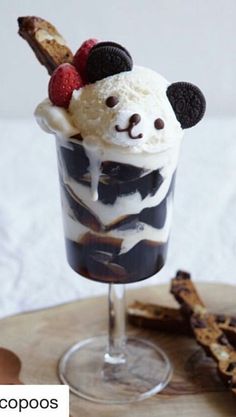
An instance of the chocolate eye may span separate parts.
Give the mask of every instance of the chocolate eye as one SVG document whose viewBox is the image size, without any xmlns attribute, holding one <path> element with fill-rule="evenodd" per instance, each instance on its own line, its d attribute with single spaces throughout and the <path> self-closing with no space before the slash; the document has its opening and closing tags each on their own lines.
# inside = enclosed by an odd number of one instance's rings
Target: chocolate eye
<svg viewBox="0 0 236 417">
<path fill-rule="evenodd" d="M 160 118 L 159 118 L 155 120 L 154 125 L 157 130 L 159 130 L 163 129 L 165 125 L 163 120 Z"/>
<path fill-rule="evenodd" d="M 115 107 L 118 103 L 119 101 L 117 97 L 115 96 L 111 96 L 107 98 L 105 103 L 106 103 L 107 106 L 111 108 Z"/>
</svg>

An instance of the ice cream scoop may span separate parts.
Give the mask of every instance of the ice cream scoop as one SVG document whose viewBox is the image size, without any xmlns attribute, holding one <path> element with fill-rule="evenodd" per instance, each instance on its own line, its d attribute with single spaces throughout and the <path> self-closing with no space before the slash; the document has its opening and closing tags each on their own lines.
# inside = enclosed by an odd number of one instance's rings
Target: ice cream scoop
<svg viewBox="0 0 236 417">
<path fill-rule="evenodd" d="M 70 136 L 76 133 L 80 133 L 84 140 L 109 147 L 113 146 L 126 148 L 126 151 L 137 153 L 144 152 L 155 153 L 176 145 L 181 139 L 183 135 L 183 130 L 166 95 L 169 84 L 163 77 L 148 68 L 140 67 L 135 67 L 132 71 L 128 71 L 111 76 L 74 91 L 68 110 L 52 106 L 50 101 L 46 100 L 37 107 L 35 114 L 40 125 L 43 129 L 52 133 L 60 133 L 65 136 Z M 164 125 L 160 130 L 155 124 L 157 120 L 161 120 Z M 109 105 L 112 98 L 114 105 Z"/>
<path fill-rule="evenodd" d="M 89 139 L 109 146 L 126 147 L 128 152 L 158 152 L 168 148 L 180 141 L 183 135 L 183 130 L 179 122 L 176 118 L 175 114 L 166 94 L 166 91 L 169 84 L 164 78 L 155 72 L 147 68 L 136 66 L 133 70 L 120 73 L 88 85 L 73 93 L 68 111 L 72 126 L 76 127 L 84 139 Z M 158 118 L 163 120 L 165 126 L 162 130 L 155 127 L 155 122 Z M 107 105 L 107 101 L 112 97 L 116 104 L 111 107 Z"/>
<path fill-rule="evenodd" d="M 71 92 L 71 100 L 64 110 L 47 99 L 38 106 L 35 113 L 37 119 L 41 127 L 48 132 L 54 133 L 69 137 L 76 133 L 80 133 L 84 141 L 107 147 L 117 147 L 126 148 L 126 152 L 135 153 L 156 153 L 170 148 L 178 144 L 183 136 L 183 129 L 194 126 L 202 117 L 205 110 L 205 100 L 199 88 L 187 82 L 169 83 L 166 79 L 153 70 L 135 65 L 132 69 L 109 75 L 92 83 L 87 84 Z M 92 49 L 99 49 L 96 44 Z M 58 93 L 63 96 L 63 90 Z"/>
</svg>

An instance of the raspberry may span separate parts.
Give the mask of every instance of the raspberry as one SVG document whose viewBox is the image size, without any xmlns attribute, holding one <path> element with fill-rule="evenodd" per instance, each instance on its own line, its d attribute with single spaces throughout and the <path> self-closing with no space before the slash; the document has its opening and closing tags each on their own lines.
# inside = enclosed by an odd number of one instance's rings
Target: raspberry
<svg viewBox="0 0 236 417">
<path fill-rule="evenodd" d="M 75 67 L 68 63 L 64 63 L 57 67 L 53 73 L 50 79 L 48 89 L 49 97 L 52 103 L 57 106 L 67 108 L 69 105 L 72 94 L 74 90 L 77 90 L 83 86 L 83 82 Z"/>
<path fill-rule="evenodd" d="M 90 51 L 93 46 L 98 43 L 98 39 L 89 39 L 82 43 L 82 44 L 74 56 L 73 60 L 73 64 L 81 75 L 82 79 L 86 82 L 87 81 L 86 70 L 87 59 Z"/>
</svg>

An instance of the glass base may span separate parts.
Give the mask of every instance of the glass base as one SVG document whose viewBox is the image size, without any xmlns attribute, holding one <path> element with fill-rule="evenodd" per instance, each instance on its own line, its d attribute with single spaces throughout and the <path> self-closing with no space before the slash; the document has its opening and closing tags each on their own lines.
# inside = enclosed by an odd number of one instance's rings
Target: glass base
<svg viewBox="0 0 236 417">
<path fill-rule="evenodd" d="M 142 339 L 131 337 L 127 339 L 125 349 L 125 361 L 118 364 L 112 364 L 104 361 L 104 357 L 107 347 L 108 341 L 106 336 L 101 336 L 84 340 L 71 347 L 64 355 L 59 362 L 59 376 L 63 384 L 69 385 L 71 392 L 88 400 L 101 403 L 120 404 L 133 402 L 145 399 L 163 390 L 170 380 L 172 373 L 172 368 L 168 358 L 163 351 L 153 344 L 148 341 Z"/>
</svg>

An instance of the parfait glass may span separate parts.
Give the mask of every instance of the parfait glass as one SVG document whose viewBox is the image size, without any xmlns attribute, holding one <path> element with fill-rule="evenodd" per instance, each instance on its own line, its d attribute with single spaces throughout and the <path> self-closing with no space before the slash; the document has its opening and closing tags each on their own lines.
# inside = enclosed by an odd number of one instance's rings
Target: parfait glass
<svg viewBox="0 0 236 417">
<path fill-rule="evenodd" d="M 62 383 L 68 384 L 72 393 L 89 400 L 102 403 L 128 403 L 144 399 L 161 391 L 171 378 L 172 368 L 168 357 L 158 346 L 145 339 L 127 336 L 125 329 L 125 284 L 145 279 L 157 273 L 165 264 L 171 222 L 175 174 L 179 151 L 178 147 L 169 149 L 153 156 L 148 156 L 148 169 L 144 168 L 145 162 L 142 155 L 112 154 L 105 149 L 101 156 L 95 146 L 88 148 L 79 134 L 69 139 L 58 135 L 56 141 L 66 248 L 68 262 L 75 272 L 84 277 L 108 284 L 108 331 L 106 335 L 93 336 L 88 339 L 79 341 L 64 354 L 59 363 L 59 376 Z"/>
</svg>

